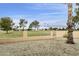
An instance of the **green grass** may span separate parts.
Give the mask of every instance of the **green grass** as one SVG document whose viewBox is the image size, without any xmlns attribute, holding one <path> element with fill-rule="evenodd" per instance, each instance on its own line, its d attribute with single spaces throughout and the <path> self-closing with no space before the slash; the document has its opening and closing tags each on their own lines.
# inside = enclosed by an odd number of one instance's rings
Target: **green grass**
<svg viewBox="0 0 79 59">
<path fill-rule="evenodd" d="M 22 37 L 22 32 L 20 31 L 10 31 L 7 35 L 5 31 L 0 31 L 0 38 L 15 38 Z"/>
<path fill-rule="evenodd" d="M 43 36 L 50 35 L 50 31 L 29 31 L 27 32 L 28 36 Z"/>
</svg>

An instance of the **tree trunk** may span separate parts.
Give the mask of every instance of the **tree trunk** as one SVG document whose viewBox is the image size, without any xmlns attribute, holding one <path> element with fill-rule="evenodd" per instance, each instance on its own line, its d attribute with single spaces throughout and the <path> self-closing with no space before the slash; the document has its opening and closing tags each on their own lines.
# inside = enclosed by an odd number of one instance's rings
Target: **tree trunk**
<svg viewBox="0 0 79 59">
<path fill-rule="evenodd" d="M 24 26 L 23 29 L 22 31 L 24 31 Z"/>
<path fill-rule="evenodd" d="M 67 26 L 68 32 L 67 42 L 66 43 L 70 44 L 74 44 L 73 37 L 73 28 L 72 15 L 72 3 L 68 3 L 68 20 L 67 24 L 68 28 Z"/>
<path fill-rule="evenodd" d="M 70 44 L 74 44 L 73 37 L 73 31 L 72 27 L 68 26 L 68 32 L 67 43 Z"/>
</svg>

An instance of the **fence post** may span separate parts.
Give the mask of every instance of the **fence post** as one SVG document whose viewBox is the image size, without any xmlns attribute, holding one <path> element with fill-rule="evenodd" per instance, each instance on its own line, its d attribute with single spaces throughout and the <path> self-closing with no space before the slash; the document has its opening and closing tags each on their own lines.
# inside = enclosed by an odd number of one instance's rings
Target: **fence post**
<svg viewBox="0 0 79 59">
<path fill-rule="evenodd" d="M 55 40 L 56 36 L 56 31 L 54 30 L 52 31 L 51 32 L 51 38 L 54 38 Z"/>
<path fill-rule="evenodd" d="M 28 35 L 27 37 L 27 31 L 23 31 L 23 38 L 24 40 L 27 39 Z"/>
<path fill-rule="evenodd" d="M 52 39 L 53 37 L 53 31 L 51 29 L 50 35 Z"/>
</svg>

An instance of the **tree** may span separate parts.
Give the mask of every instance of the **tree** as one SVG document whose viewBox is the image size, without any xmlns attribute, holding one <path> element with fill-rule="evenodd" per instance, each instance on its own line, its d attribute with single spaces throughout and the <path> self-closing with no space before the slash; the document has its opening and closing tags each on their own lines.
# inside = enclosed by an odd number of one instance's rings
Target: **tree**
<svg viewBox="0 0 79 59">
<path fill-rule="evenodd" d="M 51 27 L 49 27 L 49 30 L 53 30 L 53 28 Z"/>
<path fill-rule="evenodd" d="M 75 30 L 76 25 L 79 25 L 79 10 L 77 11 L 76 12 L 76 16 L 73 16 L 73 20 L 74 28 Z"/>
<path fill-rule="evenodd" d="M 32 29 L 32 22 L 29 26 L 29 29 Z"/>
<path fill-rule="evenodd" d="M 73 37 L 73 28 L 72 15 L 72 3 L 68 3 L 68 19 L 67 24 L 68 28 L 67 26 L 68 32 L 67 42 L 66 43 L 70 44 L 74 44 Z"/>
<path fill-rule="evenodd" d="M 14 27 L 15 23 L 12 23 L 12 30 L 14 30 Z"/>
<path fill-rule="evenodd" d="M 17 26 L 14 26 L 13 30 L 16 31 L 18 31 L 19 26 L 15 25 Z"/>
<path fill-rule="evenodd" d="M 3 30 L 7 31 L 6 32 L 7 34 L 9 30 L 12 30 L 13 24 L 13 22 L 10 17 L 2 17 L 0 20 L 0 26 L 2 29 Z"/>
<path fill-rule="evenodd" d="M 35 20 L 35 21 L 32 22 L 29 26 L 30 29 L 35 28 L 37 30 L 38 30 L 39 24 L 39 22 Z"/>
<path fill-rule="evenodd" d="M 20 19 L 19 26 L 20 24 L 20 28 L 23 28 L 22 30 L 24 31 L 25 24 L 26 25 L 27 23 L 28 22 L 24 20 L 26 19 Z"/>
<path fill-rule="evenodd" d="M 68 38 L 67 43 L 74 44 L 73 37 L 73 26 L 75 30 L 75 27 L 78 23 L 79 25 L 79 8 L 76 9 L 76 16 L 73 16 L 72 18 L 72 4 L 70 2 L 68 5 L 68 24 L 67 22 L 68 28 L 67 27 L 68 31 Z M 75 4 L 79 6 L 79 2 L 78 4 Z"/>
</svg>

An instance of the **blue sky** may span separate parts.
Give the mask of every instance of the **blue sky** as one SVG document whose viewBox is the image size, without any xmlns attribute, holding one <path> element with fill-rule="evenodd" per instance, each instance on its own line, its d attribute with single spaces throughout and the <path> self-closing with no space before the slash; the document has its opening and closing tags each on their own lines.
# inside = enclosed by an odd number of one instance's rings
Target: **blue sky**
<svg viewBox="0 0 79 59">
<path fill-rule="evenodd" d="M 67 18 L 68 13 L 67 12 L 67 7 L 68 9 L 67 4 L 62 4 L 48 3 L 24 3 L 26 4 L 22 3 L 18 3 L 14 4 L 16 3 L 11 4 L 13 3 L 9 3 L 5 4 L 7 3 L 3 3 L 1 4 L 0 5 L 0 17 L 4 17 L 8 16 L 12 18 L 17 25 L 18 23 L 20 18 L 23 18 L 27 20 L 28 21 L 28 25 L 34 20 L 38 20 L 39 21 L 41 25 L 48 24 L 53 25 L 51 24 L 58 26 L 66 26 Z M 74 11 L 75 6 L 73 3 L 73 11 Z M 75 15 L 74 12 L 73 13 L 73 15 Z"/>
</svg>

